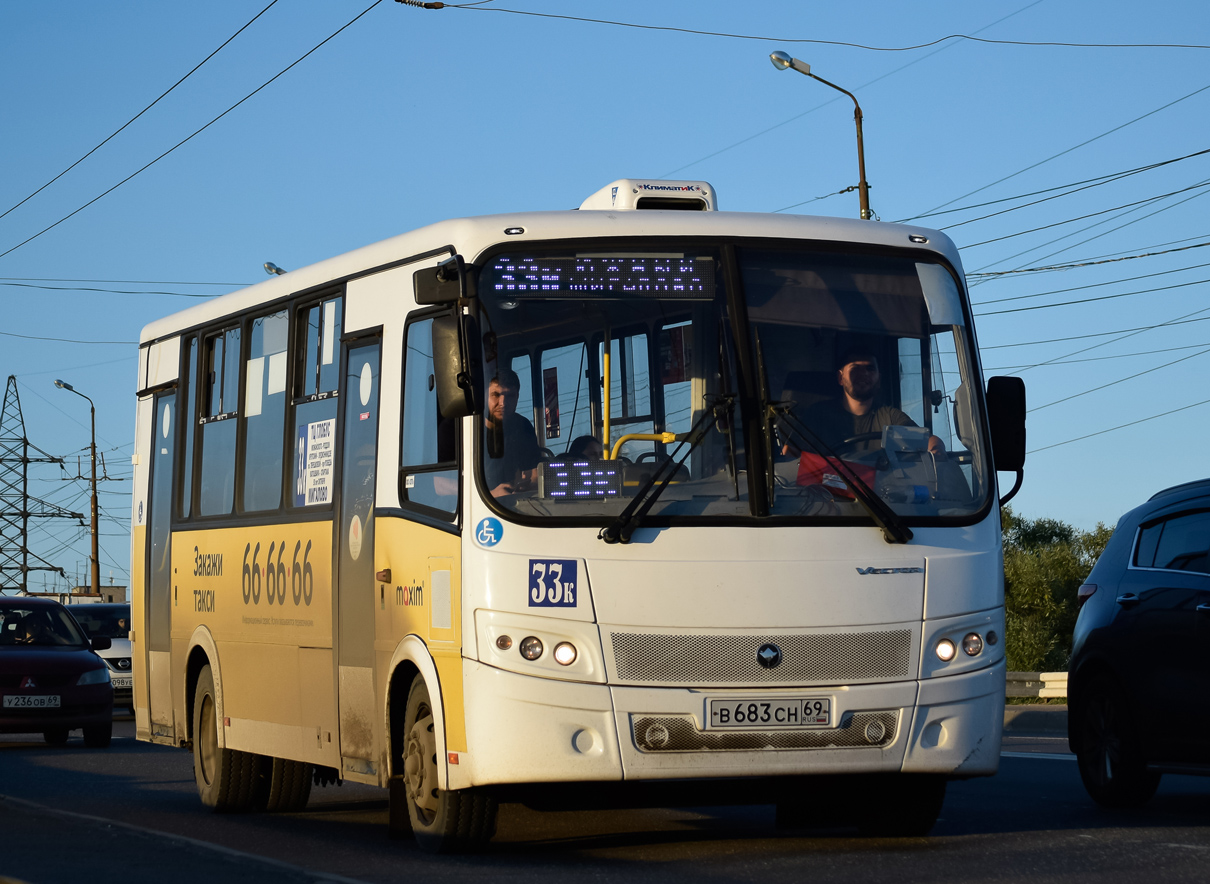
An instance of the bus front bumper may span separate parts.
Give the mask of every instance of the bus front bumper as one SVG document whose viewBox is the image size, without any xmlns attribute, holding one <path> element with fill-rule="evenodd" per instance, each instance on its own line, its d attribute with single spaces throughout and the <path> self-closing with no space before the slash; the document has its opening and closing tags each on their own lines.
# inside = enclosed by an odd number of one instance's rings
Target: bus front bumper
<svg viewBox="0 0 1210 884">
<path fill-rule="evenodd" d="M 542 783 L 902 772 L 968 777 L 995 774 L 998 764 L 1004 703 L 1005 664 L 950 677 L 872 685 L 788 690 L 651 688 L 579 683 L 525 676 L 464 659 L 467 750 L 457 766 L 448 767 L 450 788 L 509 783 Z M 825 729 L 713 730 L 703 727 L 710 699 L 826 697 L 831 701 L 831 727 Z"/>
</svg>

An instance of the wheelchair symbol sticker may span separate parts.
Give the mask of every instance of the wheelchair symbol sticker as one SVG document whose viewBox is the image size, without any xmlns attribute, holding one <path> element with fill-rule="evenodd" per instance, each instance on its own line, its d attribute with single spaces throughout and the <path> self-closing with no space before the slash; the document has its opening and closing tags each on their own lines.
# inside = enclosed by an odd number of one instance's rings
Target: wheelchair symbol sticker
<svg viewBox="0 0 1210 884">
<path fill-rule="evenodd" d="M 503 525 L 498 519 L 488 517 L 481 520 L 476 529 L 476 539 L 483 547 L 492 547 L 499 543 L 502 538 L 503 532 Z"/>
</svg>

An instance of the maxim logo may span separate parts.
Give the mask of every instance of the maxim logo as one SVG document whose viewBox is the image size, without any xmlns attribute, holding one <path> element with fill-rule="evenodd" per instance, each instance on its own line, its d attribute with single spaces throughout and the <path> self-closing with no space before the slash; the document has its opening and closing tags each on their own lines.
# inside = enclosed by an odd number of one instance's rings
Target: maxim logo
<svg viewBox="0 0 1210 884">
<path fill-rule="evenodd" d="M 901 574 L 924 573 L 924 569 L 920 567 L 877 568 L 875 567 L 862 568 L 858 567 L 857 572 L 862 575 L 878 575 Z"/>
</svg>

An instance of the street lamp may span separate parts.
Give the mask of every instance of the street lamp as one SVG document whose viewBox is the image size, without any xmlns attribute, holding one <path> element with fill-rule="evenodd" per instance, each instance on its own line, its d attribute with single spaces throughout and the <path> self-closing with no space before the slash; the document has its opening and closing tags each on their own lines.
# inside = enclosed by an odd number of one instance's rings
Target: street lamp
<svg viewBox="0 0 1210 884">
<path fill-rule="evenodd" d="M 855 108 L 854 118 L 856 126 L 859 169 L 859 182 L 858 186 L 860 205 L 860 216 L 864 221 L 872 218 L 869 205 L 868 188 L 865 172 L 862 125 L 863 116 L 861 109 L 855 96 L 846 90 L 812 73 L 809 65 L 781 51 L 776 51 L 770 54 L 770 60 L 778 70 L 793 69 L 847 95 L 853 101 Z"/>
<path fill-rule="evenodd" d="M 90 404 L 91 426 L 91 592 L 99 597 L 99 548 L 97 478 L 97 462 L 95 420 L 95 406 L 91 398 L 75 390 L 73 386 L 61 380 L 55 379 L 55 386 L 85 398 Z"/>
</svg>

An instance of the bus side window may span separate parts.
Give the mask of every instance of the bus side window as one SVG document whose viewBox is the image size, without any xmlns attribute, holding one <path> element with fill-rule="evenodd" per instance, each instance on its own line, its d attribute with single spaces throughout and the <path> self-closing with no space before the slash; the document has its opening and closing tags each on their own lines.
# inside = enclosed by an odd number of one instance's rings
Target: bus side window
<svg viewBox="0 0 1210 884">
<path fill-rule="evenodd" d="M 409 322 L 405 329 L 400 486 L 401 501 L 405 504 L 453 514 L 457 511 L 459 492 L 457 453 L 458 420 L 441 418 L 438 411 L 434 377 L 432 334 L 433 316 L 429 316 Z"/>
<path fill-rule="evenodd" d="M 238 327 L 207 336 L 205 342 L 204 414 L 201 418 L 201 469 L 199 499 L 199 514 L 204 515 L 222 515 L 231 513 L 234 495 L 236 433 L 236 418 L 238 414 L 240 351 L 240 331 Z"/>
<path fill-rule="evenodd" d="M 342 327 L 342 297 L 336 296 L 303 306 L 296 311 L 295 332 L 296 367 L 292 402 L 294 411 L 293 432 L 293 494 L 289 497 L 295 507 L 330 505 L 332 498 L 339 373 L 340 340 Z"/>
<path fill-rule="evenodd" d="M 181 400 L 178 407 L 183 416 L 181 423 L 184 451 L 179 473 L 180 491 L 180 518 L 187 518 L 191 515 L 192 499 L 194 440 L 197 429 L 196 418 L 196 401 L 195 386 L 198 380 L 198 369 L 197 338 L 189 337 L 184 340 L 186 370 L 183 375 L 180 394 Z"/>
<path fill-rule="evenodd" d="M 280 505 L 282 478 L 282 437 L 285 415 L 288 326 L 288 311 L 281 311 L 252 320 L 249 355 L 245 368 L 245 400 L 244 413 L 245 435 L 243 474 L 243 509 L 250 512 L 276 509 Z"/>
</svg>

